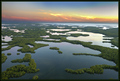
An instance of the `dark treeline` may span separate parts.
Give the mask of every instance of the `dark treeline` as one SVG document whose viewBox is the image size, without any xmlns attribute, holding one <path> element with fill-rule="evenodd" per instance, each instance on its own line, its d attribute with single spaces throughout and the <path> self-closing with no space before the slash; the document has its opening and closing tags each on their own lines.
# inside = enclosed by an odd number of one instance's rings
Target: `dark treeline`
<svg viewBox="0 0 120 81">
<path fill-rule="evenodd" d="M 50 30 L 50 32 L 55 33 L 55 32 L 60 33 L 65 33 L 70 31 L 56 31 Z"/>
<path fill-rule="evenodd" d="M 70 35 L 76 37 L 81 36 L 89 36 L 89 34 L 72 34 Z"/>
<path fill-rule="evenodd" d="M 95 54 L 94 54 L 82 53 L 73 53 L 73 55 L 87 55 L 96 56 L 100 56 Z"/>
</svg>

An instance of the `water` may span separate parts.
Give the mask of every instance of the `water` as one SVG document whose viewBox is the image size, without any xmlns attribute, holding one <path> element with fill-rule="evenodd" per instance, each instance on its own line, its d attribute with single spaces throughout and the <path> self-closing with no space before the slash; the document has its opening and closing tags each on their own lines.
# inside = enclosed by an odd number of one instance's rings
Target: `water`
<svg viewBox="0 0 120 81">
<path fill-rule="evenodd" d="M 17 32 L 25 33 L 25 30 L 21 30 L 15 29 L 11 29 L 9 30 L 19 33 Z"/>
<path fill-rule="evenodd" d="M 9 45 L 5 46 L 2 46 L 2 48 L 7 48 Z"/>
<path fill-rule="evenodd" d="M 7 41 L 5 42 L 12 41 L 12 38 L 9 36 L 4 36 L 4 40 L 3 37 L 2 35 L 2 39 L 1 37 L 2 41 Z"/>
<path fill-rule="evenodd" d="M 7 43 L 2 43 L 2 45 L 5 45 L 9 43 Z"/>
<path fill-rule="evenodd" d="M 40 36 L 40 37 L 47 38 L 50 36 L 48 35 L 44 36 Z"/>
<path fill-rule="evenodd" d="M 114 70 L 105 70 L 103 74 L 94 74 L 94 76 L 90 74 L 85 73 L 81 75 L 72 74 L 65 72 L 66 67 L 67 68 L 74 69 L 86 68 L 90 68 L 90 66 L 105 64 L 111 65 L 115 66 L 117 64 L 113 63 L 115 62 L 109 61 L 100 57 L 91 56 L 79 55 L 73 55 L 73 53 L 84 53 L 99 54 L 102 52 L 95 50 L 85 47 L 84 47 L 81 45 L 73 44 L 65 42 L 58 43 L 50 42 L 39 41 L 35 41 L 35 43 L 38 43 L 49 44 L 49 46 L 43 47 L 36 50 L 34 51 L 36 52 L 31 54 L 32 58 L 33 59 L 34 59 L 37 65 L 37 69 L 40 69 L 40 71 L 36 73 L 27 73 L 23 76 L 18 78 L 11 78 L 14 79 L 33 79 L 31 78 L 35 75 L 38 75 L 39 79 L 98 79 L 102 78 L 103 79 L 107 79 L 111 78 L 118 79 L 118 72 L 114 71 Z M 2 71 L 4 71 L 8 68 L 14 65 L 23 64 L 27 65 L 28 67 L 28 62 L 22 63 L 11 63 L 11 60 L 23 58 L 25 54 L 25 53 L 18 52 L 16 51 L 22 47 L 20 47 L 16 46 L 8 50 L 4 51 L 1 52 L 6 54 L 4 55 L 7 55 L 7 53 L 13 53 L 9 56 L 7 56 L 8 58 L 5 63 L 2 64 Z M 58 50 L 54 50 L 48 49 L 51 47 L 57 47 L 64 53 L 60 54 L 56 51 Z M 20 53 L 20 55 L 17 55 L 17 53 Z M 109 73 L 113 73 L 112 74 L 108 74 L 108 72 L 109 71 Z"/>
<path fill-rule="evenodd" d="M 35 46 L 29 45 L 27 45 L 31 48 L 33 48 Z"/>
<path fill-rule="evenodd" d="M 89 36 L 84 36 L 74 37 L 70 36 L 66 38 L 69 40 L 76 40 L 88 42 L 92 42 L 92 45 L 98 45 L 106 47 L 118 49 L 118 47 L 114 46 L 116 47 L 110 47 L 113 45 L 110 43 L 103 43 L 103 41 L 110 41 L 108 40 L 102 40 L 105 38 L 102 36 L 106 36 L 105 35 L 97 33 L 87 32 L 83 32 L 73 31 L 69 31 L 71 32 L 66 32 L 70 34 L 77 33 L 75 34 L 80 33 L 85 34 L 89 34 Z M 107 38 L 109 38 L 108 36 Z M 111 38 L 111 37 L 110 36 L 110 38 Z"/>
<path fill-rule="evenodd" d="M 60 39 L 42 39 L 45 40 L 51 40 L 56 41 L 60 41 Z"/>
<path fill-rule="evenodd" d="M 78 45 L 65 42 L 59 43 L 49 42 L 37 41 L 34 43 L 40 43 L 49 44 L 49 46 L 44 47 L 36 49 L 35 52 L 37 53 L 31 54 L 33 59 L 34 59 L 37 65 L 37 70 L 39 67 L 40 71 L 36 73 L 27 73 L 23 76 L 18 78 L 13 78 L 16 79 L 33 79 L 31 78 L 35 75 L 38 75 L 39 79 L 110 79 L 108 78 L 118 79 L 118 72 L 109 69 L 105 69 L 103 74 L 90 74 L 86 73 L 79 75 L 81 74 L 73 74 L 65 72 L 66 67 L 67 68 L 74 69 L 86 68 L 90 68 L 90 66 L 105 64 L 111 65 L 115 66 L 116 64 L 111 61 L 109 61 L 100 57 L 90 56 L 80 55 L 76 55 L 78 56 L 71 54 L 74 53 L 88 53 L 99 54 L 100 52 L 95 50 L 89 49 L 91 48 L 83 47 L 82 45 Z M 49 49 L 51 47 L 56 47 L 60 48 L 60 51 L 64 52 L 61 54 L 58 53 L 57 50 L 53 50 Z M 23 58 L 24 54 L 21 53 L 22 56 L 18 57 L 16 57 L 17 55 L 14 56 L 17 58 Z M 11 57 L 12 59 L 12 54 Z M 7 60 L 6 62 L 8 62 Z M 12 62 L 11 64 L 13 64 Z"/>
<path fill-rule="evenodd" d="M 1 52 L 4 53 L 7 57 L 7 61 L 6 59 L 5 63 L 2 64 L 2 71 L 5 71 L 6 69 L 15 65 L 22 64 L 28 65 L 28 62 L 22 63 L 12 63 L 11 61 L 16 59 L 20 59 L 21 58 L 22 59 L 24 57 L 25 53 L 18 52 L 17 50 L 22 48 L 23 47 L 16 46 L 14 47 L 11 48 L 11 49 L 3 51 Z M 12 54 L 8 56 L 7 53 L 11 53 Z M 20 53 L 20 55 L 17 55 L 17 53 Z"/>
</svg>

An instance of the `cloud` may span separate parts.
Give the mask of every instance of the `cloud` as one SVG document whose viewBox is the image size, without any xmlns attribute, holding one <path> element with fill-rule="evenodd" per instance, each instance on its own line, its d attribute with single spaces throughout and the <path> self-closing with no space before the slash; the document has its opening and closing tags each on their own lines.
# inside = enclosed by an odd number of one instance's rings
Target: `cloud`
<svg viewBox="0 0 120 81">
<path fill-rule="evenodd" d="M 116 18 L 102 18 L 98 17 L 86 16 L 81 15 L 77 16 L 72 16 L 74 15 L 70 16 L 68 15 L 66 16 L 62 14 L 58 14 L 48 13 L 47 14 L 42 16 L 43 15 L 37 16 L 37 15 L 33 17 L 29 17 L 17 16 L 8 16 L 4 14 L 2 14 L 2 19 L 11 20 L 20 20 L 35 21 L 43 21 L 46 22 L 44 21 L 51 22 L 118 22 L 118 19 Z"/>
<path fill-rule="evenodd" d="M 50 15 L 55 16 L 62 16 L 62 14 L 56 14 L 50 13 Z"/>
<path fill-rule="evenodd" d="M 84 16 L 80 15 L 80 17 L 83 17 L 87 19 L 94 19 L 96 17 L 90 16 Z"/>
</svg>

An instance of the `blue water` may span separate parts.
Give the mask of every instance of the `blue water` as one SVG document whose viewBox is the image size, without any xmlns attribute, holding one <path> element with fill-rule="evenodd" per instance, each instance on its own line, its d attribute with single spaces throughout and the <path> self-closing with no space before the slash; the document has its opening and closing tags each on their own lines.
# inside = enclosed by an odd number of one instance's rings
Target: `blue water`
<svg viewBox="0 0 120 81">
<path fill-rule="evenodd" d="M 65 72 L 66 67 L 67 68 L 74 69 L 86 68 L 90 68 L 91 66 L 105 64 L 111 65 L 115 66 L 117 64 L 113 63 L 115 62 L 109 61 L 100 57 L 91 56 L 79 55 L 74 55 L 71 53 L 88 53 L 99 54 L 102 52 L 94 50 L 86 47 L 84 47 L 81 45 L 73 44 L 65 42 L 59 43 L 49 42 L 37 41 L 34 43 L 40 43 L 49 44 L 49 46 L 44 47 L 36 49 L 35 52 L 36 53 L 31 53 L 32 59 L 34 59 L 36 63 L 37 67 L 37 69 L 40 69 L 40 71 L 36 73 L 27 73 L 23 76 L 18 78 L 10 78 L 13 79 L 33 79 L 31 78 L 35 75 L 38 75 L 39 79 L 110 79 L 108 78 L 118 79 L 118 72 L 114 71 L 115 70 L 106 69 L 103 74 L 90 74 L 86 73 L 79 75 L 81 74 L 72 74 Z M 22 63 L 11 63 L 10 61 L 15 59 L 22 58 L 24 57 L 25 53 L 18 52 L 21 54 L 19 55 L 17 55 L 17 49 L 20 49 L 21 47 L 16 46 L 10 49 L 11 50 L 2 51 L 3 54 L 4 52 L 6 56 L 8 52 L 13 53 L 9 56 L 7 56 L 8 58 L 5 63 L 2 64 L 2 71 L 4 71 L 8 68 L 14 65 L 23 64 L 28 65 L 28 62 Z M 48 49 L 51 47 L 57 47 L 64 53 L 60 54 L 56 51 L 58 50 L 54 50 Z"/>
</svg>

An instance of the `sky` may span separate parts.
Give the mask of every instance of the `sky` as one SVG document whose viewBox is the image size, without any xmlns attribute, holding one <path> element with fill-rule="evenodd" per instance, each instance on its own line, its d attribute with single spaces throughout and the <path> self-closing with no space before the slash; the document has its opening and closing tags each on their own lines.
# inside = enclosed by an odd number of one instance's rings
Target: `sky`
<svg viewBox="0 0 120 81">
<path fill-rule="evenodd" d="M 43 22 L 103 22 L 114 23 L 118 23 L 118 2 L 113 2 L 114 1 L 110 2 L 2 2 L 2 21 L 26 21 Z"/>
</svg>

